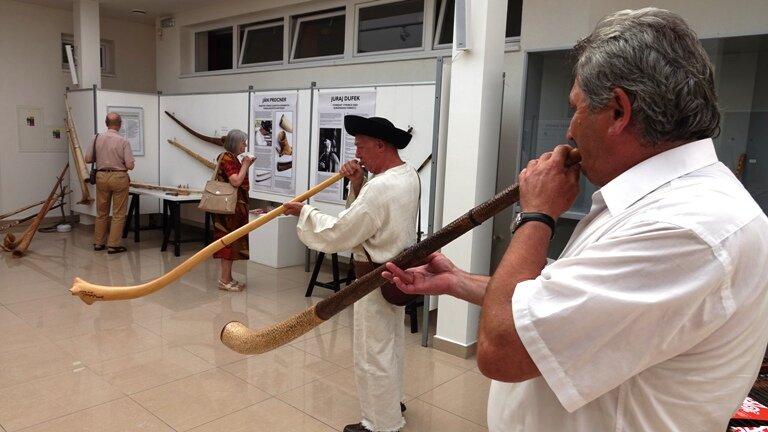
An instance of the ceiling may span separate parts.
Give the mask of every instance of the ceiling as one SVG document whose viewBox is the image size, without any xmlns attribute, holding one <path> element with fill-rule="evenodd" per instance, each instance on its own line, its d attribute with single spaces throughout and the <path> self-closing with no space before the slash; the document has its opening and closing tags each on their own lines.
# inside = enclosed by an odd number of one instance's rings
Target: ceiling
<svg viewBox="0 0 768 432">
<path fill-rule="evenodd" d="M 100 15 L 107 17 L 133 21 L 149 24 L 154 24 L 156 18 L 160 18 L 174 15 L 177 11 L 194 9 L 200 7 L 211 4 L 210 0 L 99 0 L 100 10 Z M 74 1 L 72 0 L 16 0 L 23 3 L 27 3 L 62 9 L 71 11 Z M 133 9 L 145 10 L 147 14 L 140 14 L 132 12 Z"/>
</svg>

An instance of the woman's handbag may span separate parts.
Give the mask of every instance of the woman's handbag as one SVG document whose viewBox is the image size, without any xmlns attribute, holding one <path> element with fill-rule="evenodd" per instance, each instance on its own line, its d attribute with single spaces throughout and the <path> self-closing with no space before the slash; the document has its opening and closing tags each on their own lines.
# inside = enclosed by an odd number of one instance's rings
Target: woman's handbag
<svg viewBox="0 0 768 432">
<path fill-rule="evenodd" d="M 97 170 L 95 166 L 96 158 L 96 140 L 98 136 L 98 134 L 96 134 L 93 144 L 93 159 L 91 165 L 90 173 L 89 174 L 88 183 L 94 185 L 96 184 L 96 178 L 98 170 Z"/>
<path fill-rule="evenodd" d="M 218 160 L 212 179 L 208 180 L 203 190 L 201 199 L 198 208 L 207 212 L 219 214 L 234 214 L 237 202 L 237 189 L 228 182 L 223 182 L 216 180 L 219 170 L 221 155 L 219 155 Z"/>
</svg>

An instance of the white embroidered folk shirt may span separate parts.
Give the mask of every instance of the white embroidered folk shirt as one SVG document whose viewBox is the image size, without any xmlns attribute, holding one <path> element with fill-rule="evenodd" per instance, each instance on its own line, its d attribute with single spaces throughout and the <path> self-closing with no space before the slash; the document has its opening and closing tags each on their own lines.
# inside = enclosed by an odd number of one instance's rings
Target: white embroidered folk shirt
<svg viewBox="0 0 768 432">
<path fill-rule="evenodd" d="M 419 182 L 417 174 L 413 168 L 405 163 L 374 176 L 365 183 L 356 199 L 338 217 L 325 214 L 306 204 L 302 209 L 297 226 L 297 232 L 301 241 L 312 249 L 327 253 L 335 253 L 352 249 L 356 260 L 368 261 L 360 245 L 364 246 L 375 263 L 383 263 L 397 255 L 416 241 L 416 217 L 419 198 Z"/>
<path fill-rule="evenodd" d="M 754 382 L 768 339 L 768 219 L 732 173 L 717 159 L 712 141 L 705 139 L 666 151 L 626 171 L 594 194 L 591 211 L 578 225 L 560 258 L 542 271 L 538 278 L 518 284 L 512 300 L 515 329 L 543 376 L 517 384 L 493 382 L 488 407 L 489 431 L 639 431 L 722 432 Z"/>
</svg>

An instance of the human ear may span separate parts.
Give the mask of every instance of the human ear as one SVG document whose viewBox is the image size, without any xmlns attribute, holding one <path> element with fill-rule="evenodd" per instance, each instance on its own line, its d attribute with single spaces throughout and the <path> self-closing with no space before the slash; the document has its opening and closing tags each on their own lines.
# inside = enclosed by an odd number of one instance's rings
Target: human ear
<svg viewBox="0 0 768 432">
<path fill-rule="evenodd" d="M 619 133 L 625 130 L 629 124 L 631 117 L 631 112 L 632 110 L 630 98 L 624 89 L 620 88 L 616 88 L 612 91 L 614 96 L 609 107 L 611 109 L 613 114 L 611 127 L 609 129 L 610 132 L 615 133 Z"/>
</svg>

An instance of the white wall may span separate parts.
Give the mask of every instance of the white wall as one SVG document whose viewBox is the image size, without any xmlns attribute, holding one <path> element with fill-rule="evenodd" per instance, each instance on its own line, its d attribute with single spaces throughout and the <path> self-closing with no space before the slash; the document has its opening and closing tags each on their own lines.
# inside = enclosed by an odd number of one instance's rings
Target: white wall
<svg viewBox="0 0 768 432">
<path fill-rule="evenodd" d="M 42 108 L 46 125 L 64 125 L 65 110 L 63 98 L 66 87 L 71 85 L 69 71 L 62 71 L 60 48 L 61 33 L 73 34 L 73 19 L 71 11 L 34 5 L 8 0 L 0 0 L 0 73 L 0 128 L 3 138 L 0 142 L 0 214 L 46 198 L 55 182 L 55 178 L 67 162 L 67 152 L 40 153 L 19 153 L 17 125 L 17 106 L 30 106 Z M 114 40 L 116 53 L 116 77 L 103 77 L 102 84 L 103 88 L 155 92 L 154 27 L 145 25 L 108 19 L 101 19 L 101 38 Z M 13 217 L 20 217 L 35 214 L 40 208 L 35 208 Z M 78 131 L 82 140 L 91 135 L 92 130 Z"/>
</svg>

